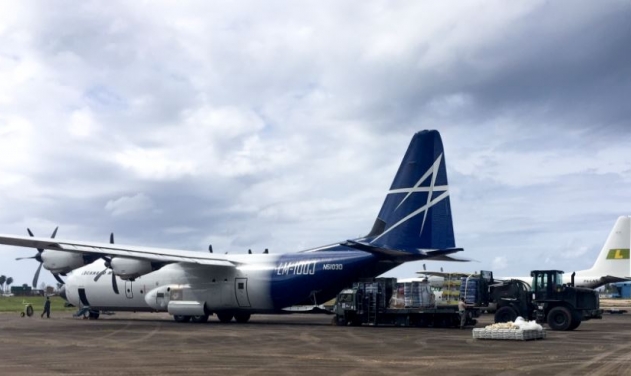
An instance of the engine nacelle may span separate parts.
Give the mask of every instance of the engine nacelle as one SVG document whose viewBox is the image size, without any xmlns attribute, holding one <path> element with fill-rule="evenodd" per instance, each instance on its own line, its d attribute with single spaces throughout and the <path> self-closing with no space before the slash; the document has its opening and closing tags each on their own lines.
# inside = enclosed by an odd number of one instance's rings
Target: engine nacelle
<svg viewBox="0 0 631 376">
<path fill-rule="evenodd" d="M 151 261 L 143 260 L 121 257 L 113 257 L 110 263 L 111 268 L 115 274 L 119 277 L 124 280 L 131 280 L 141 276 L 149 273 L 155 270 L 153 266 Z"/>
<path fill-rule="evenodd" d="M 55 274 L 62 274 L 71 272 L 73 270 L 88 264 L 94 261 L 94 258 L 83 254 L 63 251 L 45 250 L 41 254 L 41 256 L 43 267 Z"/>
</svg>

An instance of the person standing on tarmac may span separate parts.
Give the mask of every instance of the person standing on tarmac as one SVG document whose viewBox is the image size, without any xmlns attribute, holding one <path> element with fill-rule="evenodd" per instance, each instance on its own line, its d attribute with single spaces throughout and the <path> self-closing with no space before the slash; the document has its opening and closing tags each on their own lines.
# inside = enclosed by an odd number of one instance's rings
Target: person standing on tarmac
<svg viewBox="0 0 631 376">
<path fill-rule="evenodd" d="M 49 297 L 46 297 L 46 300 L 44 306 L 44 310 L 41 315 L 41 318 L 43 318 L 44 314 L 46 314 L 48 319 L 49 317 L 50 319 L 50 302 Z"/>
<path fill-rule="evenodd" d="M 462 297 L 458 303 L 458 309 L 460 316 L 460 328 L 462 329 L 465 327 L 467 319 L 467 310 L 466 312 L 467 305 L 466 305 L 464 297 Z"/>
</svg>

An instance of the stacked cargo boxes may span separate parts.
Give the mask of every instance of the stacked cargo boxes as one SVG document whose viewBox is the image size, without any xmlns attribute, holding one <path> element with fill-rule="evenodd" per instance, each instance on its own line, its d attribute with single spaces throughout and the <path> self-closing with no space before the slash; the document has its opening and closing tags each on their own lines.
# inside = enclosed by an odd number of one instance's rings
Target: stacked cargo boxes
<svg viewBox="0 0 631 376">
<path fill-rule="evenodd" d="M 460 297 L 465 299 L 465 303 L 470 304 L 475 304 L 478 302 L 479 280 L 471 276 L 469 277 L 461 277 L 460 293 Z"/>
<path fill-rule="evenodd" d="M 444 278 L 443 282 L 442 291 L 442 296 L 443 304 L 457 304 L 459 300 L 460 294 L 460 287 L 462 283 L 460 276 L 458 275 L 447 274 Z"/>
<path fill-rule="evenodd" d="M 436 303 L 435 302 L 434 295 L 428 282 L 409 282 L 405 283 L 398 283 L 393 291 L 388 307 L 391 309 L 416 308 L 425 308 L 434 307 Z"/>
</svg>

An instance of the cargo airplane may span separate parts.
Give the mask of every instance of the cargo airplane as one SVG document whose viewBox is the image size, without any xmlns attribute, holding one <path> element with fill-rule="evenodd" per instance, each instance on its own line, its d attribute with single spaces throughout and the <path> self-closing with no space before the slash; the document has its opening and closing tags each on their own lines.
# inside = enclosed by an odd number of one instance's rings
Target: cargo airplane
<svg viewBox="0 0 631 376">
<path fill-rule="evenodd" d="M 631 239 L 631 217 L 627 216 L 620 216 L 615 223 L 593 266 L 589 269 L 576 271 L 574 277 L 574 283 L 576 287 L 597 288 L 609 283 L 626 282 L 631 281 L 631 261 L 630 257 Z M 444 277 L 449 275 L 459 277 L 465 277 L 469 274 L 463 273 L 455 273 L 428 271 L 417 272 L 423 277 L 419 278 L 410 278 L 402 281 L 415 281 L 428 280 L 432 287 L 442 287 L 443 283 Z M 503 280 L 516 279 L 531 284 L 533 278 L 523 276 L 521 277 L 495 277 L 496 280 Z M 571 283 L 572 274 L 568 272 L 563 274 L 563 283 L 567 284 Z"/>
<path fill-rule="evenodd" d="M 93 316 L 98 317 L 98 311 L 154 311 L 169 312 L 177 322 L 205 322 L 212 313 L 221 321 L 248 322 L 251 314 L 282 312 L 283 308 L 307 303 L 320 304 L 336 296 L 339 291 L 357 279 L 377 276 L 405 262 L 419 260 L 468 261 L 453 255 L 463 250 L 455 246 L 444 151 L 439 132 L 433 130 L 416 133 L 412 139 L 371 231 L 366 236 L 296 253 L 280 254 L 250 254 L 234 255 L 122 245 L 90 242 L 8 235 L 0 235 L 0 244 L 36 248 L 39 252 L 33 257 L 54 274 L 72 273 L 67 277 L 63 295 L 68 302 L 79 307 L 89 306 Z"/>
</svg>

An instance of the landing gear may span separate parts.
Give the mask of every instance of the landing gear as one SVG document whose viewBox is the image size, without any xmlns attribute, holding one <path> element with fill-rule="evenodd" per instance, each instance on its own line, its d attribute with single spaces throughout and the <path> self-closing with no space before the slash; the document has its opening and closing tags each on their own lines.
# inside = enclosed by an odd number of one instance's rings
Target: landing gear
<svg viewBox="0 0 631 376">
<path fill-rule="evenodd" d="M 95 320 L 99 318 L 100 314 L 100 312 L 98 311 L 89 311 L 88 318 L 92 320 Z"/>
<path fill-rule="evenodd" d="M 251 316 L 251 314 L 249 313 L 236 313 L 234 316 L 235 319 L 237 323 L 247 323 L 249 320 Z"/>
<path fill-rule="evenodd" d="M 226 312 L 220 312 L 216 314 L 220 322 L 224 323 L 228 323 L 231 321 L 232 321 L 234 315 L 232 313 Z"/>
<path fill-rule="evenodd" d="M 209 315 L 202 315 L 198 316 L 192 316 L 191 318 L 191 322 L 196 323 L 205 323 L 208 321 Z"/>
<path fill-rule="evenodd" d="M 191 320 L 191 316 L 175 315 L 173 317 L 176 322 L 181 323 L 185 323 L 190 321 Z"/>
</svg>

